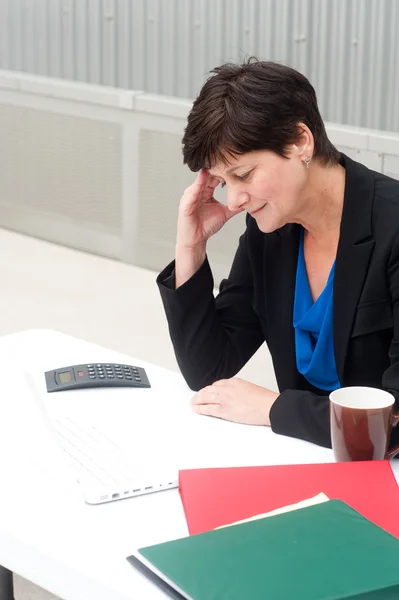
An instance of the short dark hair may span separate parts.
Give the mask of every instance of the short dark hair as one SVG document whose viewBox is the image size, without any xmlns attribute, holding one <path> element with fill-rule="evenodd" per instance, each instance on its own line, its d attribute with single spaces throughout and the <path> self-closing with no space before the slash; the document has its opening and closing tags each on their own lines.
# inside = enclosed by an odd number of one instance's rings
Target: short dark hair
<svg viewBox="0 0 399 600">
<path fill-rule="evenodd" d="M 315 90 L 306 77 L 292 68 L 270 61 L 260 61 L 251 57 L 241 65 L 226 63 L 212 70 L 213 75 L 204 84 L 190 112 L 183 139 L 183 152 L 184 162 L 194 171 L 210 167 L 219 161 L 228 162 L 228 157 L 256 150 L 271 150 L 282 156 L 286 157 L 287 146 L 296 142 L 300 134 L 298 123 L 303 122 L 308 126 L 314 137 L 314 157 L 318 158 L 322 164 L 331 165 L 339 162 L 340 154 L 329 140 L 318 108 Z"/>
</svg>

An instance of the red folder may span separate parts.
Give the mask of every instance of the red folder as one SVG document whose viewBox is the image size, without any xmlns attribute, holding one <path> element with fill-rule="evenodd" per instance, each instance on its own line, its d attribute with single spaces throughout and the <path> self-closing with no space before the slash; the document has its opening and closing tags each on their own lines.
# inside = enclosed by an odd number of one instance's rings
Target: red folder
<svg viewBox="0 0 399 600">
<path fill-rule="evenodd" d="M 189 531 L 191 535 L 201 533 L 227 524 L 304 500 L 323 492 L 331 499 L 341 499 L 368 519 L 395 536 L 399 538 L 399 488 L 388 461 L 360 461 L 338 463 L 205 469 L 180 471 L 179 487 Z"/>
</svg>

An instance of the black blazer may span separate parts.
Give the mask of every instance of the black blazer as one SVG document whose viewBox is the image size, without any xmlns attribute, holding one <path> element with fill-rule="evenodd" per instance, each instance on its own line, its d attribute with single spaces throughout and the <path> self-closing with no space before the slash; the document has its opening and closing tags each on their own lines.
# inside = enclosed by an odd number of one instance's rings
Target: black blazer
<svg viewBox="0 0 399 600">
<path fill-rule="evenodd" d="M 271 353 L 280 394 L 270 410 L 271 427 L 275 432 L 331 447 L 328 392 L 314 388 L 297 370 L 293 321 L 293 307 L 300 227 L 295 224 L 289 224 L 270 234 L 262 234 L 253 218 L 248 215 L 246 232 L 241 236 L 229 277 L 221 282 L 219 295 L 214 299 L 212 274 L 207 260 L 188 282 L 175 291 L 173 262 L 157 278 L 169 325 L 170 333 L 179 366 L 189 386 L 197 390 L 219 379 L 235 376 L 265 340 Z M 337 370 L 341 386 L 361 385 L 382 388 L 394 393 L 399 407 L 399 182 L 373 171 L 343 155 L 342 163 L 346 170 L 344 203 L 335 271 L 333 302 L 334 345 Z M 392 433 L 391 445 L 399 442 L 399 427 Z"/>
</svg>

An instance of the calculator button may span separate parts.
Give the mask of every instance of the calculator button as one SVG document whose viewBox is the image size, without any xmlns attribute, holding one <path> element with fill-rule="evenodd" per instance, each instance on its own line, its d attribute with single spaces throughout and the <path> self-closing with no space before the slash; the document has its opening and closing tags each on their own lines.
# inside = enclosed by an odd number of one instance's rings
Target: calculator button
<svg viewBox="0 0 399 600">
<path fill-rule="evenodd" d="M 107 374 L 107 378 L 114 378 L 114 375 L 112 374 Z"/>
<path fill-rule="evenodd" d="M 125 378 L 129 380 L 132 380 L 132 376 L 130 375 L 125 375 Z"/>
<path fill-rule="evenodd" d="M 89 378 L 94 379 L 96 378 L 96 375 L 89 375 Z"/>
<path fill-rule="evenodd" d="M 102 379 L 105 378 L 105 375 L 100 374 L 98 377 Z"/>
<path fill-rule="evenodd" d="M 134 378 L 135 381 L 141 381 L 141 378 L 136 376 Z"/>
</svg>

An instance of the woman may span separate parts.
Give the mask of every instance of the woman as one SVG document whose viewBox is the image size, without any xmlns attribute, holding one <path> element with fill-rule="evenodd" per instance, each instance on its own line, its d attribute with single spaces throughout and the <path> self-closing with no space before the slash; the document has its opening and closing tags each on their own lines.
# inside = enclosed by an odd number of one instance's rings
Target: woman
<svg viewBox="0 0 399 600">
<path fill-rule="evenodd" d="M 196 412 L 248 424 L 271 426 L 275 432 L 331 447 L 328 394 L 338 387 L 356 385 L 385 388 L 399 398 L 399 182 L 375 172 L 339 153 L 327 138 L 313 87 L 302 74 L 279 64 L 251 60 L 242 65 L 224 65 L 214 70 L 214 74 L 204 85 L 191 111 L 183 140 L 184 162 L 200 175 L 182 196 L 179 210 L 175 261 L 157 277 L 179 366 L 189 386 L 198 392 L 192 402 Z M 218 232 L 228 219 L 246 210 L 246 230 L 242 237 L 228 278 L 221 283 L 219 295 L 214 300 L 212 275 L 206 256 L 207 240 Z M 234 377 L 265 340 L 271 352 L 280 394 Z M 228 207 L 215 200 L 213 192 L 219 184 L 227 187 Z M 391 444 L 399 441 L 395 430 Z"/>
</svg>

